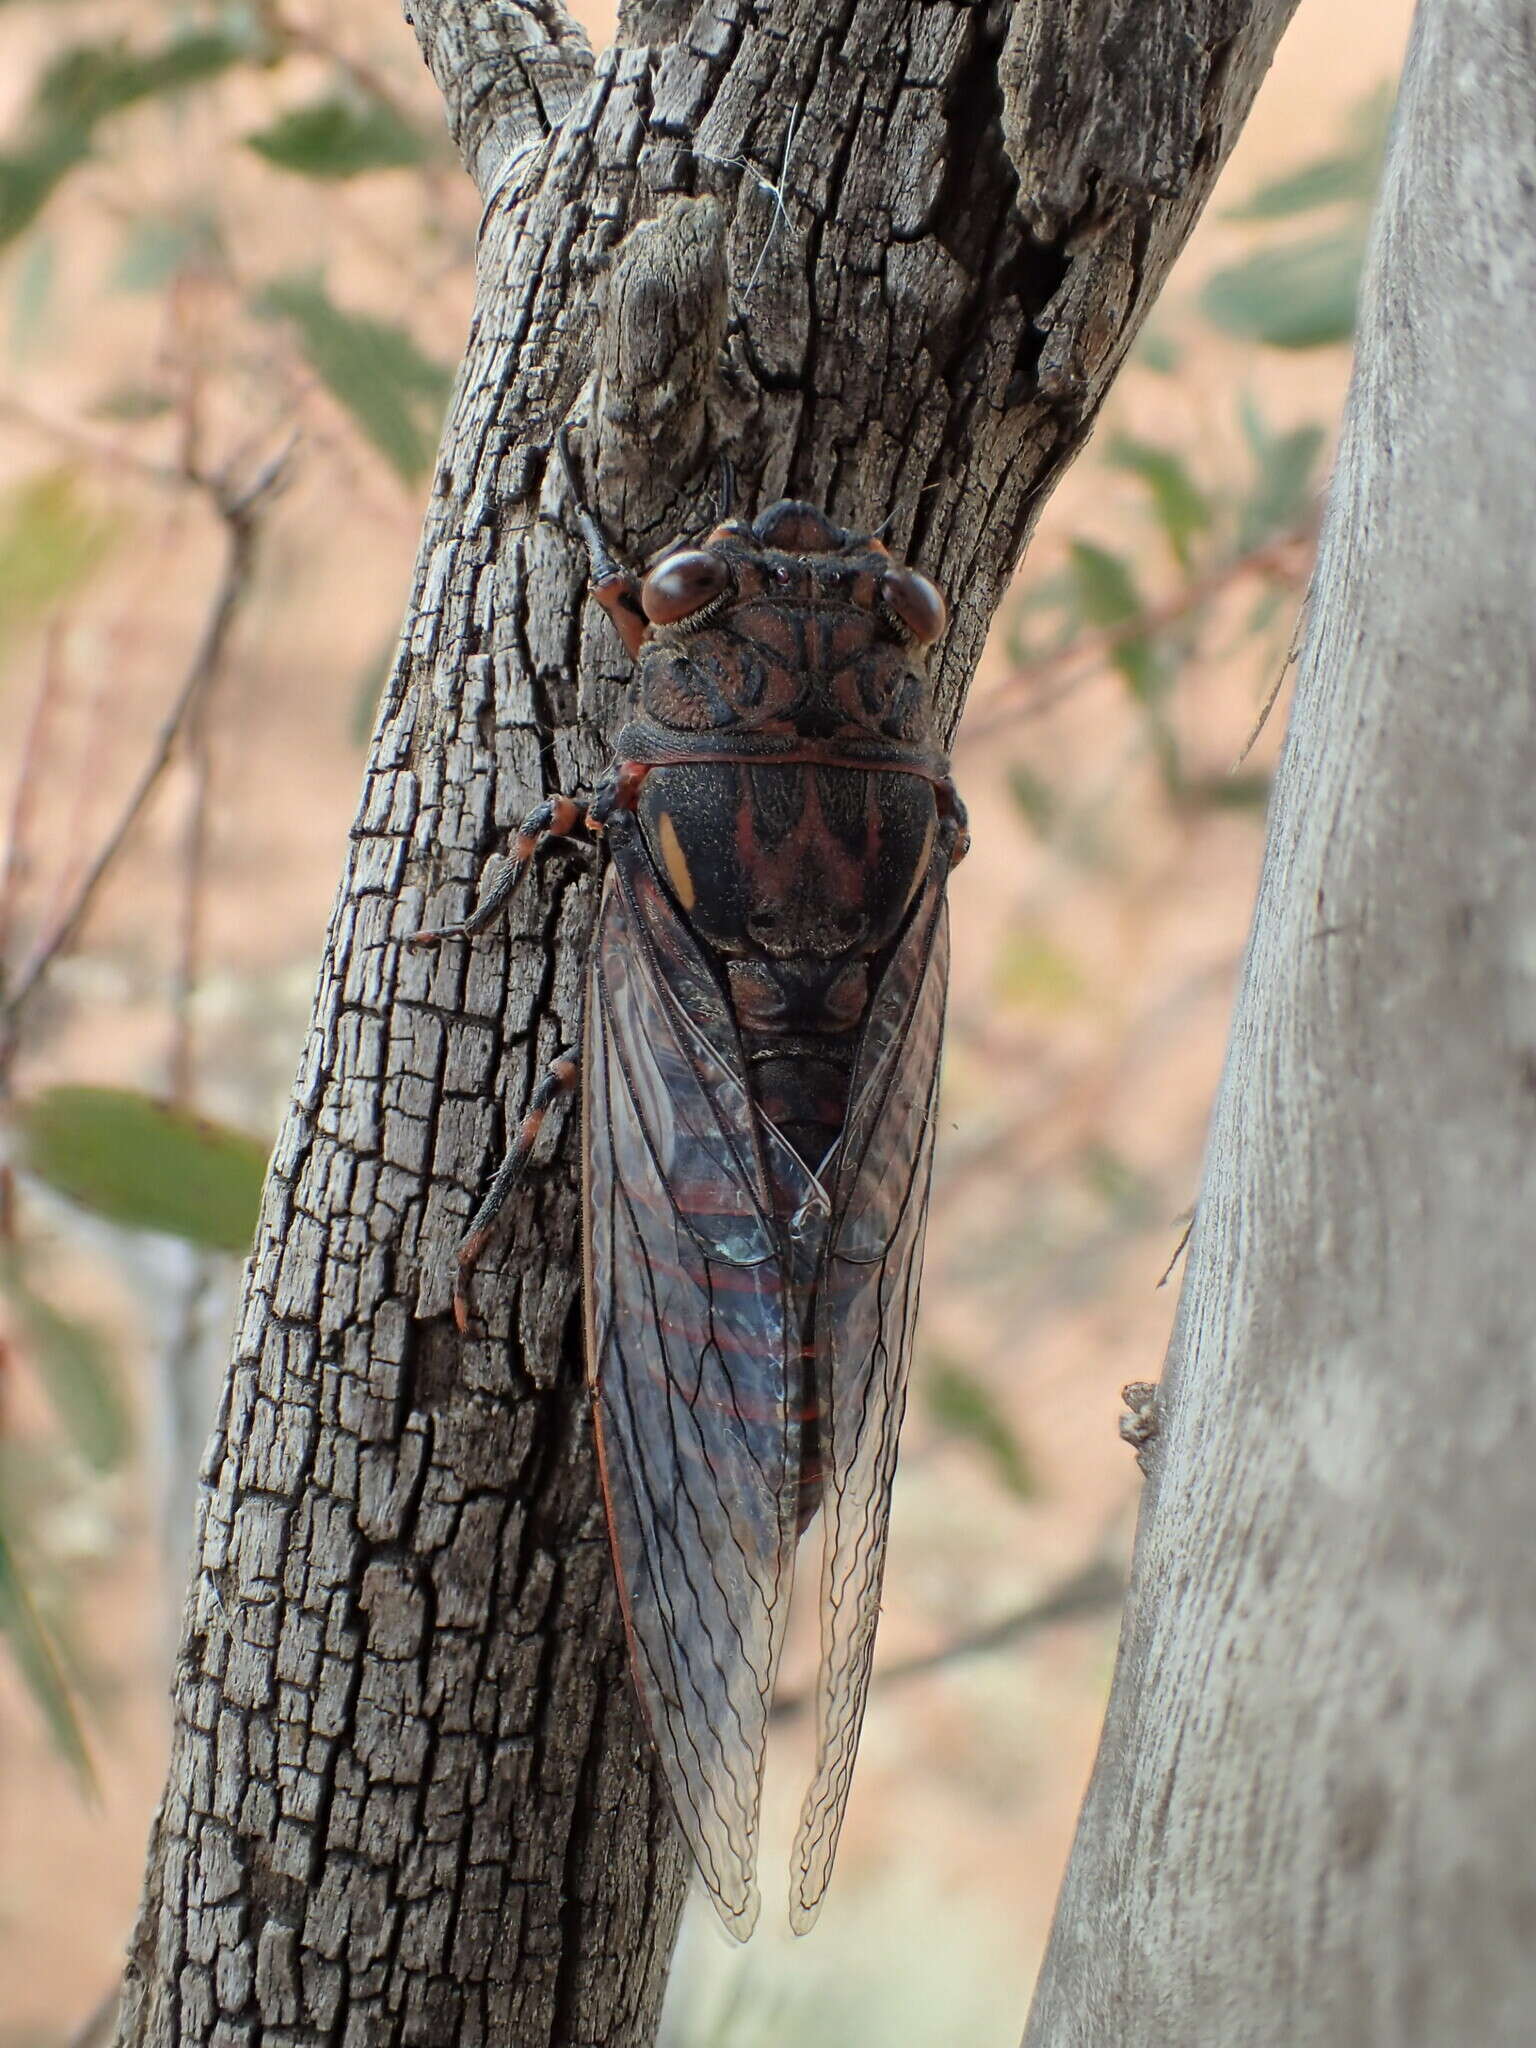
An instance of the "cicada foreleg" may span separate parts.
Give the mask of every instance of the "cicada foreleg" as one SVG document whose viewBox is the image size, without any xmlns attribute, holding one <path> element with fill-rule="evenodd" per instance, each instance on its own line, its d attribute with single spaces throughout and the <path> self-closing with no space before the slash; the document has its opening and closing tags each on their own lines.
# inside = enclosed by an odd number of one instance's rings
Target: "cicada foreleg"
<svg viewBox="0 0 1536 2048">
<path fill-rule="evenodd" d="M 591 828 L 590 806 L 581 800 L 557 793 L 535 806 L 523 820 L 514 841 L 511 858 L 480 895 L 474 907 L 463 919 L 440 926 L 424 928 L 409 936 L 408 943 L 415 947 L 435 944 L 449 937 L 470 937 L 488 928 L 505 906 L 526 875 L 539 844 L 548 838 L 569 836 Z"/>
<path fill-rule="evenodd" d="M 533 1091 L 515 1137 L 471 1221 L 469 1229 L 458 1249 L 453 1302 L 454 1319 L 461 1332 L 467 1328 L 469 1279 L 492 1234 L 498 1216 L 525 1171 L 538 1135 L 551 1108 L 564 1096 L 575 1092 L 580 1079 L 581 1049 L 579 1041 L 558 1053 Z"/>
</svg>

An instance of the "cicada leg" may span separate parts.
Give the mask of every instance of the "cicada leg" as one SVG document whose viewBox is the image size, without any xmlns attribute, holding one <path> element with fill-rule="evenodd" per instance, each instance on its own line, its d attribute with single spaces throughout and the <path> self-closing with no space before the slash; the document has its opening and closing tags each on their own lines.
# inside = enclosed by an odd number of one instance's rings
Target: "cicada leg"
<svg viewBox="0 0 1536 2048">
<path fill-rule="evenodd" d="M 558 1053 L 535 1088 L 512 1143 L 472 1219 L 469 1230 L 459 1246 L 453 1302 L 454 1319 L 461 1333 L 467 1328 L 469 1278 L 491 1235 L 498 1215 L 521 1178 L 548 1112 L 561 1097 L 573 1093 L 579 1084 L 581 1053 L 579 1041 Z"/>
<path fill-rule="evenodd" d="M 471 936 L 488 928 L 524 879 L 539 844 L 548 837 L 564 837 L 589 827 L 589 806 L 580 800 L 557 794 L 542 801 L 526 815 L 516 836 L 510 862 L 497 874 L 467 917 L 440 927 L 428 927 L 411 934 L 407 942 L 414 947 L 435 944 L 446 938 Z"/>
</svg>

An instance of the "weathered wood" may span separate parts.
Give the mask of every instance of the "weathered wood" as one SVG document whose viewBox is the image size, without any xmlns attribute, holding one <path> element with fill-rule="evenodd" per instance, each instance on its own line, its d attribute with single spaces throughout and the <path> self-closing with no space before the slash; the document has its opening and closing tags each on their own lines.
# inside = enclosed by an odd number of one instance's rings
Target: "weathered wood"
<svg viewBox="0 0 1536 2048">
<path fill-rule="evenodd" d="M 1368 272 L 1358 358 L 1252 937 L 1163 1386 L 1125 1629 L 1108 1718 L 1026 2040 L 1036 2048 L 1521 2048 L 1536 2037 L 1536 1493 L 1536 1260 L 1536 619 L 1530 567 L 1536 548 L 1536 108 L 1531 91 L 1536 19 L 1528 0 L 1421 0 Z"/>
<path fill-rule="evenodd" d="M 417 24 L 487 204 L 476 315 L 439 465 L 399 659 L 381 713 L 292 1110 L 279 1140 L 207 1482 L 176 1699 L 175 1747 L 130 1968 L 123 2039 L 135 2043 L 626 2045 L 651 2040 L 685 1872 L 627 1686 L 589 1441 L 575 1304 L 578 1216 L 572 1132 L 556 1140 L 474 1283 L 479 1326 L 461 1341 L 447 1318 L 453 1248 L 521 1099 L 574 1022 L 592 888 L 581 856 L 554 851 L 502 930 L 431 957 L 403 949 L 403 935 L 460 911 L 486 858 L 540 793 L 592 787 L 621 718 L 629 665 L 584 584 L 550 438 L 567 417 L 601 512 L 636 555 L 705 516 L 726 449 L 747 503 L 795 492 L 866 526 L 895 511 L 892 545 L 963 599 L 939 671 L 951 720 L 1032 518 L 1082 438 L 1170 259 L 1195 217 L 1290 12 L 1291 0 L 1190 0 L 1198 144 L 1177 176 L 1099 187 L 1094 211 L 1041 239 L 1026 227 L 1004 138 L 1006 11 L 947 0 L 706 0 L 675 42 L 607 51 L 563 120 L 525 93 L 527 37 L 571 55 L 554 9 L 414 4 Z M 654 0 L 626 15 L 628 34 L 663 35 L 680 12 Z M 497 66 L 497 20 L 516 61 Z"/>
</svg>

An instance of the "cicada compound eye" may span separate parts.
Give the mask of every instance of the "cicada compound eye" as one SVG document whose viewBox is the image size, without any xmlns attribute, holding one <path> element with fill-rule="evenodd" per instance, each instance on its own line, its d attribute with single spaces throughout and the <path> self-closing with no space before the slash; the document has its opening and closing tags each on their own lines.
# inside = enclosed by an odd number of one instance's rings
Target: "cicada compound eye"
<svg viewBox="0 0 1536 2048">
<path fill-rule="evenodd" d="M 647 619 L 655 626 L 669 626 L 684 621 L 726 591 L 729 580 L 728 567 L 718 556 L 703 550 L 688 550 L 667 557 L 644 579 L 639 599 Z"/>
<path fill-rule="evenodd" d="M 944 596 L 929 579 L 911 568 L 897 568 L 885 574 L 881 580 L 880 592 L 883 602 L 916 643 L 926 646 L 937 640 L 947 624 L 948 610 Z"/>
</svg>

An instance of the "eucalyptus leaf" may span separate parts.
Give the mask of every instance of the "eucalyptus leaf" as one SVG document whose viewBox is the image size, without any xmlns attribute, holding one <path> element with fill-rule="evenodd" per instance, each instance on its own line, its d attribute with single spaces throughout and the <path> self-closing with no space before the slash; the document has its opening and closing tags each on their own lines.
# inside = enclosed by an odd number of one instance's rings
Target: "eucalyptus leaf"
<svg viewBox="0 0 1536 2048">
<path fill-rule="evenodd" d="M 1210 527 L 1212 516 L 1210 504 L 1178 452 L 1123 433 L 1110 442 L 1106 456 L 1111 464 L 1138 477 L 1146 485 L 1157 519 L 1181 568 L 1189 569 L 1194 538 Z"/>
<path fill-rule="evenodd" d="M 181 33 L 154 50 L 138 53 L 123 40 L 77 45 L 61 53 L 46 69 L 20 127 L 17 147 L 0 157 L 0 246 L 13 239 L 30 224 L 65 175 L 89 156 L 95 129 L 101 121 L 135 103 L 205 82 L 257 53 L 248 38 L 214 30 Z"/>
<path fill-rule="evenodd" d="M 23 1682 L 46 1721 L 56 1747 L 88 1789 L 96 1790 L 96 1780 L 74 1696 L 54 1641 L 32 1599 L 13 1538 L 0 1513 L 0 1631 L 7 1639 Z"/>
<path fill-rule="evenodd" d="M 1034 925 L 1008 930 L 999 946 L 993 968 L 993 987 L 998 1000 L 1008 1006 L 1059 1015 L 1079 1007 L 1088 992 L 1079 964 L 1047 933 Z"/>
<path fill-rule="evenodd" d="M 34 1290 L 14 1258 L 0 1262 L 0 1284 L 25 1338 L 37 1375 L 71 1444 L 94 1469 L 104 1473 L 120 1467 L 132 1437 L 127 1407 L 113 1371 L 108 1345 L 98 1331 L 63 1313 Z"/>
<path fill-rule="evenodd" d="M 1331 205 L 1349 205 L 1363 211 L 1373 200 L 1379 185 L 1393 98 L 1391 87 L 1380 87 L 1352 110 L 1342 146 L 1259 187 L 1242 205 L 1229 211 L 1228 218 L 1255 221 L 1284 219 Z"/>
<path fill-rule="evenodd" d="M 1316 422 L 1277 432 L 1268 427 L 1252 398 L 1245 398 L 1241 408 L 1243 430 L 1254 460 L 1253 485 L 1239 507 L 1237 540 L 1240 549 L 1247 552 L 1272 537 L 1295 529 L 1305 518 L 1315 492 L 1317 466 L 1327 435 Z"/>
<path fill-rule="evenodd" d="M 1091 1143 L 1083 1148 L 1079 1163 L 1087 1185 L 1110 1210 L 1116 1222 L 1127 1228 L 1140 1228 L 1152 1220 L 1158 1211 L 1152 1182 L 1111 1147 L 1102 1143 Z"/>
<path fill-rule="evenodd" d="M 1070 543 L 1069 558 L 1081 617 L 1090 625 L 1107 629 L 1128 625 L 1147 610 L 1128 558 L 1088 541 L 1077 538 Z M 1115 645 L 1108 658 L 1140 702 L 1151 704 L 1163 694 L 1171 678 L 1171 669 L 1151 634 L 1131 633 Z"/>
<path fill-rule="evenodd" d="M 452 381 L 448 369 L 423 355 L 404 328 L 337 308 L 318 276 L 282 279 L 269 287 L 258 302 L 258 310 L 291 320 L 311 366 L 336 399 L 349 411 L 366 436 L 405 481 L 413 481 L 425 470 L 435 453 L 442 416 Z"/>
<path fill-rule="evenodd" d="M 24 358 L 33 352 L 47 329 L 57 273 L 57 246 L 51 233 L 41 232 L 31 239 L 19 262 L 13 298 L 10 331 L 10 350 L 14 358 Z"/>
<path fill-rule="evenodd" d="M 1016 1498 L 1027 1499 L 1036 1495 L 1039 1487 L 1022 1442 L 997 1397 L 982 1378 L 954 1359 L 942 1356 L 930 1360 L 920 1379 L 928 1415 L 935 1427 L 950 1438 L 969 1443 L 983 1453 L 995 1475 Z"/>
<path fill-rule="evenodd" d="M 1372 196 L 1379 173 L 1379 163 L 1365 163 L 1358 155 L 1340 154 L 1320 158 L 1261 187 L 1244 204 L 1229 211 L 1228 218 L 1239 220 L 1280 220 L 1342 201 L 1357 201 Z"/>
<path fill-rule="evenodd" d="M 102 559 L 119 532 L 118 522 L 90 503 L 72 470 L 55 467 L 25 480 L 0 499 L 0 636 L 59 604 L 86 580 Z"/>
<path fill-rule="evenodd" d="M 58 1193 L 117 1224 L 169 1234 L 209 1249 L 244 1254 L 253 1236 L 269 1149 L 257 1139 L 127 1089 L 61 1085 L 33 1098 L 17 1111 L 25 1165 Z"/>
<path fill-rule="evenodd" d="M 331 97 L 285 113 L 266 128 L 246 136 L 248 146 L 276 166 L 317 180 L 343 180 L 377 170 L 415 166 L 429 154 L 427 139 L 383 102 Z"/>
<path fill-rule="evenodd" d="M 177 216 L 150 216 L 132 223 L 111 280 L 118 289 L 130 292 L 159 292 L 184 270 L 205 267 L 219 255 L 219 227 L 211 215 L 195 212 Z"/>
<path fill-rule="evenodd" d="M 1201 308 L 1211 323 L 1226 334 L 1293 351 L 1346 342 L 1353 334 L 1359 277 L 1364 253 L 1364 232 L 1353 226 L 1347 230 L 1260 251 L 1212 274 L 1201 294 Z"/>
</svg>

